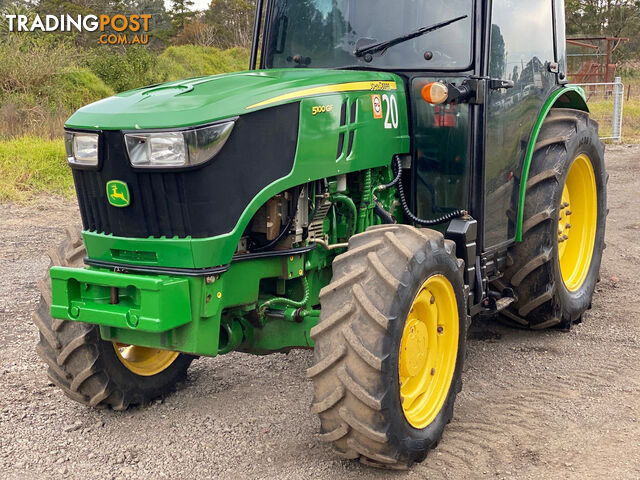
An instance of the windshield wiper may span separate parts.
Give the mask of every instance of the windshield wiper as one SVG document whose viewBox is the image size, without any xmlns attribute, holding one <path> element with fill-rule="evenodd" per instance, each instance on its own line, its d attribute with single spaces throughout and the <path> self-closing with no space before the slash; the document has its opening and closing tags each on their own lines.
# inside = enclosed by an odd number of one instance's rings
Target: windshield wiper
<svg viewBox="0 0 640 480">
<path fill-rule="evenodd" d="M 464 15 L 426 27 L 424 27 L 413 32 L 390 40 L 373 44 L 362 48 L 357 48 L 354 52 L 355 57 L 361 57 L 368 54 L 372 55 L 376 53 L 383 52 L 389 48 L 434 31 L 464 19 L 468 17 L 468 15 Z"/>
</svg>

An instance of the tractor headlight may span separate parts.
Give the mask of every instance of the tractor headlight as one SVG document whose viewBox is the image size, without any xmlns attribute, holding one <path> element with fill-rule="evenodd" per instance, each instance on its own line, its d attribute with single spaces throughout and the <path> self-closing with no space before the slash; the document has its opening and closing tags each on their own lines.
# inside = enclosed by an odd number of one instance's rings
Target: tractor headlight
<svg viewBox="0 0 640 480">
<path fill-rule="evenodd" d="M 235 124 L 234 120 L 209 126 L 185 131 L 125 133 L 126 146 L 132 166 L 146 168 L 186 167 L 202 164 L 217 155 L 228 139 Z"/>
<path fill-rule="evenodd" d="M 98 134 L 75 132 L 65 132 L 65 145 L 68 163 L 73 165 L 90 166 L 94 166 L 98 165 L 98 148 L 99 138 Z"/>
</svg>

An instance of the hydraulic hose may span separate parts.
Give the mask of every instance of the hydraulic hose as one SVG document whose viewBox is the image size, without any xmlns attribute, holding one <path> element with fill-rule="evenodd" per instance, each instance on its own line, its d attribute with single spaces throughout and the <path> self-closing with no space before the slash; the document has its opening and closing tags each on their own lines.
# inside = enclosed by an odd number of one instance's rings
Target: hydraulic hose
<svg viewBox="0 0 640 480">
<path fill-rule="evenodd" d="M 355 204 L 351 198 L 343 194 L 339 193 L 331 194 L 330 200 L 336 203 L 344 203 L 348 207 L 353 218 L 353 223 L 352 230 L 354 231 L 349 234 L 349 237 L 356 233 L 357 226 L 358 220 L 358 212 Z"/>
<path fill-rule="evenodd" d="M 386 188 L 390 188 L 390 186 L 396 186 L 400 202 L 404 213 L 413 223 L 424 226 L 433 226 L 442 224 L 454 219 L 467 215 L 466 211 L 460 209 L 434 219 L 428 220 L 417 217 L 410 209 L 407 203 L 403 185 L 401 180 L 402 172 L 402 165 L 399 156 L 394 156 L 394 165 L 396 172 L 396 179 L 388 186 L 381 186 Z"/>
<path fill-rule="evenodd" d="M 374 211 L 380 218 L 384 224 L 396 224 L 397 222 L 393 217 L 384 207 L 378 200 L 377 193 L 394 187 L 400 182 L 402 175 L 402 170 L 398 168 L 398 171 L 394 179 L 390 183 L 376 186 L 372 191 L 372 198 L 374 205 Z M 400 157 L 394 156 L 394 161 Z"/>
<path fill-rule="evenodd" d="M 286 237 L 290 230 L 297 214 L 298 203 L 296 200 L 296 209 L 292 215 L 290 215 L 286 225 L 280 232 L 276 238 L 270 241 L 264 245 L 251 248 L 251 251 L 255 253 L 263 252 L 270 249 L 275 246 Z"/>
<path fill-rule="evenodd" d="M 293 215 L 289 220 L 286 226 L 285 226 L 277 237 L 268 243 L 260 247 L 252 248 L 251 251 L 256 253 L 265 251 L 271 248 L 276 245 L 288 234 L 291 227 L 293 223 L 294 217 Z"/>
<path fill-rule="evenodd" d="M 397 223 L 390 213 L 385 210 L 383 205 L 379 202 L 375 200 L 375 204 L 374 208 L 375 212 L 381 219 L 385 224 L 395 224 Z"/>
<path fill-rule="evenodd" d="M 310 296 L 310 289 L 309 284 L 307 278 L 303 276 L 304 277 L 300 277 L 302 281 L 304 289 L 304 297 L 302 300 L 298 301 L 282 297 L 274 298 L 265 302 L 259 307 L 259 311 L 262 317 L 267 309 L 274 305 L 278 305 L 283 306 L 294 308 L 301 308 L 305 307 L 309 300 Z"/>
<path fill-rule="evenodd" d="M 375 193 L 379 191 L 381 191 L 386 190 L 395 186 L 400 182 L 402 175 L 402 169 L 398 167 L 398 171 L 393 181 L 387 184 L 377 186 L 373 191 L 373 196 L 375 200 L 376 198 Z M 397 162 L 395 161 L 400 162 L 400 159 L 398 155 L 394 156 L 394 163 Z"/>
</svg>

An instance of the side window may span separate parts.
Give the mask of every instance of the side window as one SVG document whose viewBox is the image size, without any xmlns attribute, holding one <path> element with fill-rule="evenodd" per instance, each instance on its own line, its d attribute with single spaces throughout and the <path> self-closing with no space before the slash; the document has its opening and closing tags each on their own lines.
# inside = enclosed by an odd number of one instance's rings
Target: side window
<svg viewBox="0 0 640 480">
<path fill-rule="evenodd" d="M 486 191 L 485 208 L 485 247 L 495 246 L 513 238 L 515 233 L 521 170 L 532 128 L 548 95 L 555 87 L 556 77 L 548 71 L 548 63 L 554 61 L 554 36 L 552 6 L 553 0 L 493 0 L 489 73 L 491 77 L 514 81 L 514 87 L 507 90 L 494 90 L 489 93 L 485 155 L 485 187 Z"/>
<path fill-rule="evenodd" d="M 469 143 L 469 104 L 432 105 L 425 102 L 421 96 L 421 91 L 425 84 L 439 78 L 417 78 L 413 80 L 412 91 L 414 119 L 414 157 L 417 204 L 417 213 L 419 217 L 427 219 L 437 218 L 458 209 L 468 208 L 469 174 L 468 147 Z M 440 79 L 461 84 L 463 78 L 453 78 Z"/>
</svg>

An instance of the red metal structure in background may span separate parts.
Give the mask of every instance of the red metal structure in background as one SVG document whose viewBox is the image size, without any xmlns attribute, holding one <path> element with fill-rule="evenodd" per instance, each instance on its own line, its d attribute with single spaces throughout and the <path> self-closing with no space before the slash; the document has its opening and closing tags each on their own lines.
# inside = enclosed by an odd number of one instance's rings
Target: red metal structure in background
<svg viewBox="0 0 640 480">
<path fill-rule="evenodd" d="M 600 36 L 587 36 L 583 37 L 575 37 L 567 39 L 568 61 L 568 77 L 570 82 L 578 84 L 585 83 L 606 83 L 613 82 L 615 77 L 616 64 L 612 62 L 612 55 L 622 42 L 629 40 L 627 38 Z"/>
</svg>

